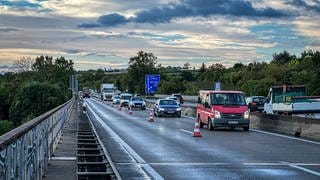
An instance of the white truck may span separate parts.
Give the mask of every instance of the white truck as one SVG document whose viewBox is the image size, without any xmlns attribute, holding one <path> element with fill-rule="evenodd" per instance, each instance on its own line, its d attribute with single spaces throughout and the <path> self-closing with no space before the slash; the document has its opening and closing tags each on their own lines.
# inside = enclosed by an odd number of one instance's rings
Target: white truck
<svg viewBox="0 0 320 180">
<path fill-rule="evenodd" d="M 264 112 L 268 114 L 278 114 L 298 116 L 302 117 L 311 118 L 320 118 L 320 96 L 307 96 L 306 86 L 302 85 L 285 85 L 281 86 L 272 86 L 269 90 L 268 96 L 264 105 Z"/>
<path fill-rule="evenodd" d="M 112 101 L 112 97 L 113 97 L 115 93 L 115 89 L 114 84 L 103 83 L 105 84 L 101 84 L 101 100 L 106 101 Z"/>
</svg>

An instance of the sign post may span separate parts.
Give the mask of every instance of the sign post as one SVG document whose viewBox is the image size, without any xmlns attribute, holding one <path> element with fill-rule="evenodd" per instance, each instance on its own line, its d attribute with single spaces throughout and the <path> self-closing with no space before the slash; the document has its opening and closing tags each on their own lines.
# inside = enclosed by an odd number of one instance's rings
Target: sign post
<svg viewBox="0 0 320 180">
<path fill-rule="evenodd" d="M 145 92 L 147 95 L 156 93 L 157 88 L 159 83 L 160 83 L 160 75 L 158 74 L 146 74 L 145 77 Z"/>
</svg>

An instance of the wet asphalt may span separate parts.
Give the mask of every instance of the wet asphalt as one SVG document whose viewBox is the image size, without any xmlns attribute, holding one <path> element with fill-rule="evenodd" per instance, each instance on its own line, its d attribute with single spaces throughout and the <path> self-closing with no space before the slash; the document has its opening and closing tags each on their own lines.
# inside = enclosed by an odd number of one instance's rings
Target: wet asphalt
<svg viewBox="0 0 320 180">
<path fill-rule="evenodd" d="M 88 111 L 87 113 L 94 124 L 102 141 L 123 179 L 230 179 L 320 179 L 320 142 L 307 142 L 263 133 L 253 130 L 246 132 L 241 129 L 220 129 L 213 131 L 208 131 L 205 129 L 200 129 L 201 137 L 193 137 L 194 124 L 195 119 L 186 117 L 177 118 L 169 117 L 154 117 L 155 122 L 149 122 L 149 110 L 133 110 L 133 114 L 129 115 L 127 109 L 118 110 L 118 106 L 114 106 L 91 99 L 87 99 Z"/>
</svg>

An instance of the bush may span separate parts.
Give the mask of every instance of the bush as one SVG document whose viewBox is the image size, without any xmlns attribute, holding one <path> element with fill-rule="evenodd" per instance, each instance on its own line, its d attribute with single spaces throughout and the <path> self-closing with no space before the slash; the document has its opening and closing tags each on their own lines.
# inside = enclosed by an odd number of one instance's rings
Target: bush
<svg viewBox="0 0 320 180">
<path fill-rule="evenodd" d="M 17 126 L 24 122 L 28 121 L 50 110 L 57 106 L 62 104 L 67 101 L 67 92 L 64 93 L 58 86 L 47 83 L 33 82 L 25 84 L 22 88 L 18 90 L 13 102 L 9 110 L 10 120 L 14 122 L 15 126 Z"/>
<path fill-rule="evenodd" d="M 8 132 L 14 128 L 14 126 L 13 122 L 6 120 L 0 120 L 0 136 Z"/>
</svg>

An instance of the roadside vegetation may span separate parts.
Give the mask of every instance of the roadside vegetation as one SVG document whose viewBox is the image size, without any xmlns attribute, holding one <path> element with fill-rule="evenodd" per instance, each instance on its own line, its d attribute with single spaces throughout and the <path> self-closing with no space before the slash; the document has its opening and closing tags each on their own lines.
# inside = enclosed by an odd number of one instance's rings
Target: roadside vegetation
<svg viewBox="0 0 320 180">
<path fill-rule="evenodd" d="M 162 94 L 181 93 L 184 95 L 196 95 L 200 89 L 214 89 L 214 82 L 221 82 L 223 90 L 240 90 L 245 92 L 247 96 L 256 95 L 266 96 L 269 86 L 287 84 L 302 84 L 307 86 L 308 95 L 320 95 L 320 51 L 303 51 L 298 57 L 287 52 L 275 53 L 272 60 L 268 63 L 264 62 L 253 62 L 248 64 L 236 63 L 231 67 L 227 67 L 222 64 L 204 64 L 199 68 L 190 67 L 190 64 L 187 62 L 181 66 L 171 67 L 165 67 L 157 63 L 157 58 L 154 54 L 141 51 L 129 59 L 129 67 L 126 73 L 106 73 L 103 69 L 83 71 L 78 71 L 79 90 L 83 87 L 89 87 L 98 91 L 101 83 L 114 83 L 119 90 L 134 93 L 144 94 L 145 75 L 158 73 L 161 77 L 161 81 L 159 85 L 157 93 Z M 0 76 L 0 135 L 63 103 L 70 99 L 72 95 L 69 89 L 69 76 L 74 73 L 73 62 L 62 57 L 54 59 L 47 56 L 40 56 L 33 60 L 30 58 L 22 58 L 16 62 L 17 70 L 15 73 L 7 73 Z"/>
<path fill-rule="evenodd" d="M 69 77 L 73 71 L 73 62 L 62 57 L 54 59 L 52 57 L 44 56 L 39 56 L 34 61 L 29 58 L 22 58 L 16 62 L 17 70 L 15 73 L 7 73 L 0 76 L 0 135 L 1 135 L 22 124 L 40 115 L 57 106 L 62 104 L 71 98 L 72 93 L 69 89 Z"/>
<path fill-rule="evenodd" d="M 128 72 L 123 74 L 105 74 L 104 70 L 100 69 L 96 71 L 90 71 L 82 72 L 82 76 L 78 77 L 80 86 L 87 86 L 98 90 L 101 83 L 113 83 L 122 91 L 128 90 L 130 92 L 135 93 L 144 94 L 144 78 L 145 74 L 159 73 L 161 76 L 161 81 L 159 85 L 157 93 L 162 94 L 181 93 L 185 95 L 196 95 L 200 89 L 214 89 L 214 82 L 222 82 L 222 89 L 229 90 L 240 90 L 245 92 L 247 96 L 256 95 L 266 96 L 270 86 L 286 84 L 300 84 L 307 85 L 308 95 L 320 95 L 320 51 L 303 51 L 299 56 L 292 55 L 286 51 L 279 53 L 275 53 L 270 63 L 262 62 L 254 62 L 247 64 L 237 63 L 228 68 L 222 64 L 204 64 L 198 69 L 191 67 L 189 63 L 186 63 L 181 66 L 173 67 L 164 67 L 160 64 L 157 64 L 157 57 L 151 53 L 147 53 L 142 51 L 137 53 L 134 57 L 130 58 Z"/>
</svg>

